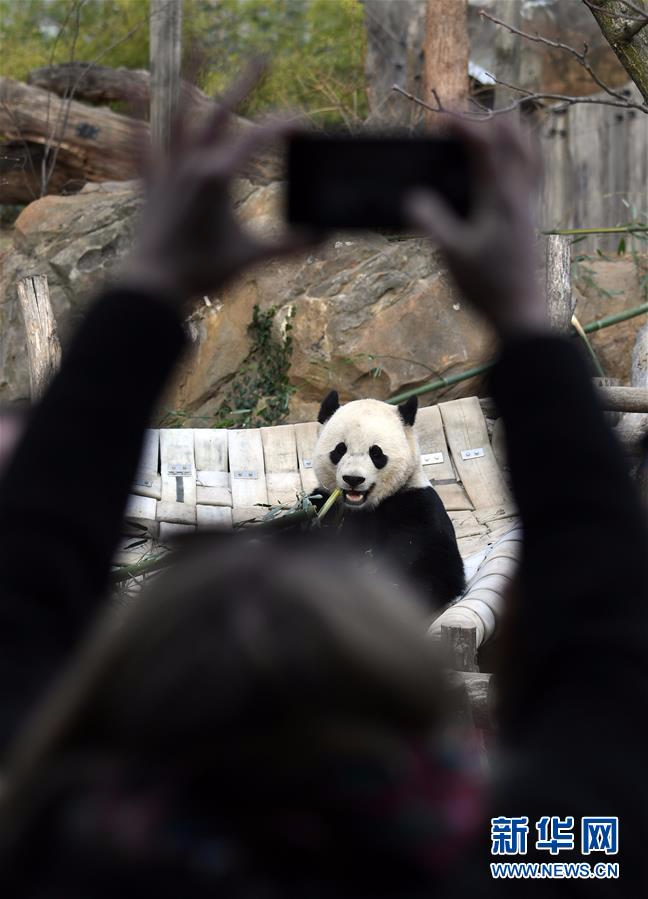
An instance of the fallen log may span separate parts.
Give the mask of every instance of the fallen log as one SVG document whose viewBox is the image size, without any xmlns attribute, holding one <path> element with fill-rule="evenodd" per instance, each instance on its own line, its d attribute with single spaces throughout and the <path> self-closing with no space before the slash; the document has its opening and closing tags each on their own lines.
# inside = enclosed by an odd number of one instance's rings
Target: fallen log
<svg viewBox="0 0 648 899">
<path fill-rule="evenodd" d="M 38 197 L 50 192 L 64 182 L 75 182 L 81 185 L 89 181 L 130 180 L 138 176 L 138 162 L 147 143 L 149 131 L 147 123 L 115 113 L 108 109 L 88 106 L 72 99 L 64 100 L 50 92 L 4 77 L 0 77 L 0 135 L 8 142 L 40 146 L 42 155 L 38 165 L 21 164 L 12 170 L 12 199 L 6 199 L 0 182 L 0 202 L 30 202 L 36 185 Z M 15 196 L 22 183 L 25 199 L 18 201 Z M 53 160 L 55 177 L 47 178 Z M 23 171 L 22 180 L 16 172 Z"/>
<path fill-rule="evenodd" d="M 53 78 L 52 83 L 60 94 L 0 76 L 0 158 L 0 203 L 27 203 L 48 193 L 69 192 L 80 189 L 86 182 L 131 180 L 139 176 L 143 154 L 149 144 L 150 129 L 147 122 L 114 112 L 104 107 L 95 107 L 79 102 L 83 84 L 94 84 L 85 96 L 99 96 L 101 77 L 112 83 L 112 96 L 118 100 L 116 82 L 126 91 L 127 71 L 94 67 L 70 86 L 71 72 Z M 249 163 L 243 174 L 258 183 L 265 184 L 282 177 L 280 154 L 271 149 Z M 198 88 L 183 82 L 182 107 L 190 110 L 191 119 L 201 120 L 214 103 Z M 136 71 L 132 79 L 134 94 L 147 102 L 150 78 L 148 72 Z M 254 127 L 248 120 L 235 116 L 235 127 L 241 129 Z M 67 67 L 50 67 L 40 73 Z M 115 72 L 121 73 L 116 79 L 110 80 Z M 16 146 L 22 148 L 20 155 L 15 152 Z M 48 177 L 54 155 L 55 164 Z M 38 81 L 46 83 L 45 74 Z M 74 98 L 68 96 L 74 87 Z M 40 149 L 32 154 L 34 146 Z"/>
<path fill-rule="evenodd" d="M 45 154 L 44 145 L 28 141 L 11 141 L 6 143 L 0 143 L 0 203 L 15 204 L 22 204 L 31 202 L 42 195 L 42 176 Z M 77 177 L 63 165 L 57 164 L 52 172 L 48 186 L 48 193 L 57 194 L 77 193 L 86 183 L 85 179 Z"/>
<path fill-rule="evenodd" d="M 77 62 L 43 67 L 31 71 L 27 77 L 27 84 L 50 91 L 62 97 L 72 95 L 75 99 L 97 104 L 104 104 L 112 102 L 122 102 L 128 104 L 135 115 L 140 114 L 147 117 L 150 94 L 150 73 L 146 70 L 132 70 L 124 68 L 114 68 Z M 196 86 L 186 81 L 181 81 L 181 104 L 183 108 L 192 107 L 198 112 L 208 110 L 212 104 L 212 99 Z"/>
</svg>

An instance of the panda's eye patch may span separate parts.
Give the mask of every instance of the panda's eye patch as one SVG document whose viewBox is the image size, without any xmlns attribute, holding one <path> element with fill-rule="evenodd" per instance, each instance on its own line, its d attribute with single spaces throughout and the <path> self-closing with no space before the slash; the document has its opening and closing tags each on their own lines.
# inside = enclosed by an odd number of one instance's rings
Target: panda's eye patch
<svg viewBox="0 0 648 899">
<path fill-rule="evenodd" d="M 379 445 L 372 445 L 369 450 L 369 454 L 372 461 L 377 469 L 381 469 L 385 467 L 388 461 L 388 457 L 383 452 Z"/>
<path fill-rule="evenodd" d="M 337 464 L 347 451 L 347 447 L 345 443 L 341 442 L 330 452 L 330 459 L 333 464 Z"/>
</svg>

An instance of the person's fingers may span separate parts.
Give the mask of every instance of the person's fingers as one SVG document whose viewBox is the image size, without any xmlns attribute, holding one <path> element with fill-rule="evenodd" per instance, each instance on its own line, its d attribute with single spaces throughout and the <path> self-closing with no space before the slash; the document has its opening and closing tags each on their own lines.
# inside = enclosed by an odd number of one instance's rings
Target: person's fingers
<svg viewBox="0 0 648 899">
<path fill-rule="evenodd" d="M 199 106 L 197 97 L 193 90 L 193 84 L 186 90 L 181 87 L 180 98 L 171 123 L 168 154 L 171 159 L 177 159 L 190 144 L 192 132 L 192 120 L 194 124 L 198 116 Z"/>
<path fill-rule="evenodd" d="M 406 218 L 416 227 L 422 230 L 436 243 L 443 249 L 452 250 L 461 244 L 465 226 L 448 204 L 436 194 L 429 190 L 419 189 L 410 193 L 404 198 L 403 209 Z"/>
<path fill-rule="evenodd" d="M 311 229 L 294 228 L 280 236 L 257 241 L 252 252 L 253 257 L 252 261 L 258 262 L 267 259 L 284 257 L 314 249 L 322 244 L 325 239 L 325 235 L 318 231 Z"/>
<path fill-rule="evenodd" d="M 260 125 L 251 125 L 236 139 L 232 141 L 221 161 L 233 171 L 238 169 L 250 159 L 276 142 L 304 131 L 303 120 L 300 116 L 276 118 Z"/>
<path fill-rule="evenodd" d="M 251 60 L 244 71 L 232 84 L 221 99 L 217 101 L 214 111 L 210 113 L 199 133 L 198 138 L 199 142 L 205 144 L 212 144 L 216 138 L 224 132 L 231 113 L 245 100 L 258 84 L 269 66 L 265 57 L 258 56 Z"/>
<path fill-rule="evenodd" d="M 226 177 L 238 173 L 247 162 L 277 141 L 301 132 L 303 128 L 299 119 L 291 118 L 273 119 L 263 125 L 248 124 L 241 135 L 217 147 L 203 147 L 193 155 L 191 169 L 192 173 L 206 179 Z"/>
</svg>

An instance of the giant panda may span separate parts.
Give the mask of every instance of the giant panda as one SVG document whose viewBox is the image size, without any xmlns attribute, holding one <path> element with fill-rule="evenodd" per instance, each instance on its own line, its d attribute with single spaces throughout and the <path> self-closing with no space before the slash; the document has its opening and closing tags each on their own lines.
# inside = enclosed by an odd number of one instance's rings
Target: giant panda
<svg viewBox="0 0 648 899">
<path fill-rule="evenodd" d="M 332 390 L 322 402 L 317 420 L 323 425 L 315 448 L 313 466 L 322 495 L 330 494 L 337 486 L 343 491 L 343 518 L 339 529 L 357 548 L 381 558 L 407 574 L 435 609 L 460 595 L 465 587 L 464 569 L 452 523 L 438 495 L 423 472 L 418 444 L 413 428 L 418 406 L 416 396 L 398 407 L 373 399 L 354 400 L 340 407 L 338 393 Z"/>
</svg>

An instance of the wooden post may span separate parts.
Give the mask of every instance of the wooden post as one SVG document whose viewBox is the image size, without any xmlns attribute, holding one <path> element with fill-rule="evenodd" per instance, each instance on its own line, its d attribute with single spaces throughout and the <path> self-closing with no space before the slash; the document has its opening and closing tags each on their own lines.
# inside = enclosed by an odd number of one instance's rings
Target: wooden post
<svg viewBox="0 0 648 899">
<path fill-rule="evenodd" d="M 570 330 L 574 304 L 571 283 L 571 264 L 569 239 L 563 235 L 549 235 L 547 239 L 546 252 L 546 297 L 548 314 L 551 327 L 557 331 L 566 333 Z"/>
<path fill-rule="evenodd" d="M 56 325 L 49 297 L 48 283 L 46 276 L 33 276 L 21 279 L 17 283 L 18 294 L 25 325 L 30 376 L 31 396 L 33 402 L 37 401 L 44 392 L 48 384 L 60 366 L 61 351 L 56 329 Z"/>
<path fill-rule="evenodd" d="M 177 106 L 180 88 L 182 0 L 150 0 L 150 68 L 151 74 L 150 105 L 151 138 L 153 147 L 164 152 L 169 145 L 173 120 Z"/>
<path fill-rule="evenodd" d="M 423 0 L 399 0 L 393 3 L 382 0 L 361 0 L 364 11 L 366 31 L 365 77 L 367 98 L 369 106 L 369 123 L 373 126 L 414 128 L 423 120 L 423 108 L 406 100 L 393 91 L 392 86 L 396 84 L 417 96 L 423 96 L 423 52 L 426 6 Z"/>
<path fill-rule="evenodd" d="M 473 721 L 476 727 L 486 730 L 492 730 L 494 726 L 494 710 L 495 702 L 492 675 L 488 673 L 468 672 L 453 672 L 450 676 L 451 682 L 462 683 L 465 687 L 472 714 Z"/>
<path fill-rule="evenodd" d="M 453 670 L 467 672 L 478 672 L 477 659 L 476 628 L 444 625 L 441 628 L 441 640 L 445 651 L 449 657 L 449 662 Z"/>
</svg>

